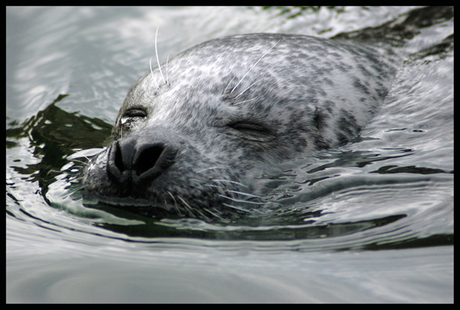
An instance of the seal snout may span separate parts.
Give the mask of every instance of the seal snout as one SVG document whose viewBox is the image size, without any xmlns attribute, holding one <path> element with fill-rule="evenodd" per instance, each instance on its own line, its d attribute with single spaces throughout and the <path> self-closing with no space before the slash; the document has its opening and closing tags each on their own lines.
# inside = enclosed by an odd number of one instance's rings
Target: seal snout
<svg viewBox="0 0 460 310">
<path fill-rule="evenodd" d="M 156 142 L 146 141 L 135 137 L 131 137 L 127 139 L 114 142 L 111 146 L 109 150 L 107 168 L 107 173 L 112 181 L 125 186 L 130 186 L 135 185 L 140 186 L 144 186 L 148 185 L 174 163 L 177 152 L 176 148 L 161 142 Z"/>
</svg>

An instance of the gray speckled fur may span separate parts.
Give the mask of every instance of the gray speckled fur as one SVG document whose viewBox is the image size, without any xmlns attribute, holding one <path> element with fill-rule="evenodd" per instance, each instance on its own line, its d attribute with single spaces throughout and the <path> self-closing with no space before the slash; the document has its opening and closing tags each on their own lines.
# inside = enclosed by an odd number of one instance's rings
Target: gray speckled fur
<svg viewBox="0 0 460 310">
<path fill-rule="evenodd" d="M 125 143 L 159 141 L 176 147 L 179 151 L 173 165 L 141 190 L 125 190 L 107 177 L 106 167 L 108 150 L 103 151 L 90 162 L 82 175 L 86 196 L 95 195 L 102 201 L 115 201 L 123 205 L 123 197 L 128 196 L 151 203 L 168 205 L 177 212 L 195 216 L 220 212 L 244 197 L 236 192 L 250 192 L 247 171 L 259 163 L 274 164 L 314 150 L 327 148 L 343 144 L 359 134 L 361 128 L 366 125 L 384 99 L 395 72 L 394 66 L 380 58 L 379 54 L 371 49 L 308 36 L 273 34 L 250 34 L 231 36 L 204 42 L 185 51 L 161 66 L 143 76 L 130 90 L 120 110 L 113 131 L 114 138 Z M 147 117 L 140 117 L 131 112 L 137 109 L 145 110 Z"/>
</svg>

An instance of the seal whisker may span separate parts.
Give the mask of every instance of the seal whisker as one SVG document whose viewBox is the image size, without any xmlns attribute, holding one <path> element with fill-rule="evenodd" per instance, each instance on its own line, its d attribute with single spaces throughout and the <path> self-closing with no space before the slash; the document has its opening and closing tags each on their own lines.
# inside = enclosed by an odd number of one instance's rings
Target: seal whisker
<svg viewBox="0 0 460 310">
<path fill-rule="evenodd" d="M 162 78 L 165 84 L 167 84 L 162 72 L 161 67 L 159 60 L 158 52 L 157 47 L 157 38 L 159 27 L 159 25 L 156 30 L 155 39 L 155 49 L 156 57 L 158 65 L 159 70 Z"/>
<path fill-rule="evenodd" d="M 69 198 L 67 197 L 71 196 L 76 193 L 82 190 L 83 188 L 84 190 L 84 186 L 79 186 L 75 188 L 76 189 L 68 192 L 69 194 L 65 196 L 64 195 L 64 199 Z"/>
<path fill-rule="evenodd" d="M 189 205 L 182 197 L 178 196 L 176 197 L 179 198 L 181 200 L 186 211 L 188 211 L 189 214 L 193 216 L 193 209 Z"/>
<path fill-rule="evenodd" d="M 255 84 L 257 83 L 257 81 L 253 83 L 241 92 L 236 96 L 235 97 L 234 99 L 236 99 L 240 96 Z"/>
<path fill-rule="evenodd" d="M 72 161 L 79 164 L 85 164 L 91 159 L 87 156 L 85 155 L 82 156 L 86 159 L 86 163 L 84 160 L 77 159 L 73 159 Z"/>
<path fill-rule="evenodd" d="M 151 57 L 149 63 L 150 67 L 151 77 L 152 80 L 155 84 L 157 89 L 158 87 L 159 89 L 159 86 L 155 80 L 154 77 L 152 68 L 152 64 L 151 61 L 153 57 Z"/>
<path fill-rule="evenodd" d="M 193 209 L 182 197 L 178 196 L 177 196 L 182 202 L 184 207 L 190 216 L 195 217 L 197 216 L 194 213 L 194 211 L 200 215 L 207 220 L 209 220 L 209 218 L 198 209 L 200 208 L 197 208 Z"/>
<path fill-rule="evenodd" d="M 232 104 L 235 105 L 240 105 L 244 103 L 250 102 L 251 101 L 256 100 L 260 98 L 260 96 L 255 98 L 254 98 L 238 102 Z"/>
<path fill-rule="evenodd" d="M 243 184 L 244 183 L 228 180 L 220 179 L 216 179 L 212 181 L 217 182 L 221 182 L 225 183 L 226 182 L 234 184 L 248 188 L 249 187 Z"/>
<path fill-rule="evenodd" d="M 168 74 L 168 64 L 170 53 L 167 56 L 167 58 L 165 66 L 166 83 L 168 85 L 169 85 Z"/>
<path fill-rule="evenodd" d="M 251 99 L 235 103 L 233 104 L 236 105 L 240 105 L 244 103 L 250 102 L 251 101 L 256 100 L 259 98 L 254 98 L 252 99 Z"/>
<path fill-rule="evenodd" d="M 179 215 L 181 215 L 180 208 L 178 208 L 177 203 L 174 197 L 171 193 L 172 192 L 167 191 L 168 194 L 170 195 L 174 202 L 174 206 L 177 211 Z"/>
<path fill-rule="evenodd" d="M 234 202 L 245 203 L 258 205 L 262 205 L 266 203 L 262 202 L 255 202 L 242 199 L 238 199 L 234 198 L 219 194 L 219 196 L 220 196 L 224 198 L 226 198 Z"/>
<path fill-rule="evenodd" d="M 230 92 L 231 94 L 238 86 L 252 70 L 271 50 L 281 41 L 281 39 L 275 43 L 270 49 L 257 60 L 246 73 L 240 80 L 237 84 Z"/>
<path fill-rule="evenodd" d="M 223 205 L 230 208 L 243 212 L 248 213 L 250 213 L 250 211 L 243 208 L 231 205 L 224 203 L 221 204 Z"/>
<path fill-rule="evenodd" d="M 218 214 L 214 212 L 213 212 L 207 208 L 203 208 L 203 210 L 204 210 L 210 214 L 214 217 L 225 223 L 229 223 L 231 221 L 229 220 L 224 218 Z"/>
<path fill-rule="evenodd" d="M 153 78 L 153 73 L 151 61 L 153 57 L 150 57 L 149 62 L 150 72 Z"/>
<path fill-rule="evenodd" d="M 213 166 L 215 167 L 206 168 L 195 172 L 197 173 L 201 173 L 208 170 L 221 169 L 225 169 L 225 167 Z"/>
<path fill-rule="evenodd" d="M 244 192 L 236 191 L 232 190 L 228 190 L 229 192 L 244 196 L 247 196 L 253 198 L 261 198 L 260 196 Z"/>
<path fill-rule="evenodd" d="M 231 79 L 222 93 L 222 95 L 225 95 L 228 88 L 232 82 L 235 78 L 235 76 L 233 76 L 232 79 Z"/>
</svg>

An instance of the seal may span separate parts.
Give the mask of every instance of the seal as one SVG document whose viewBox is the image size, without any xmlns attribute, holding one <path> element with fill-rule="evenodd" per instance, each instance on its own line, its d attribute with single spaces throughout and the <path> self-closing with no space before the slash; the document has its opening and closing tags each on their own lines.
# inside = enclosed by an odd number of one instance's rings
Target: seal
<svg viewBox="0 0 460 310">
<path fill-rule="evenodd" d="M 180 216 L 221 219 L 259 207 L 261 203 L 252 182 L 264 165 L 275 165 L 301 155 L 307 156 L 314 151 L 342 145 L 358 135 L 362 127 L 367 124 L 383 101 L 395 72 L 395 67 L 374 49 L 310 36 L 259 33 L 231 36 L 207 41 L 184 51 L 169 61 L 144 75 L 131 87 L 117 117 L 113 130 L 113 144 L 90 160 L 82 174 L 83 195 L 86 200 L 126 208 L 139 208 L 151 211 L 159 216 Z"/>
</svg>

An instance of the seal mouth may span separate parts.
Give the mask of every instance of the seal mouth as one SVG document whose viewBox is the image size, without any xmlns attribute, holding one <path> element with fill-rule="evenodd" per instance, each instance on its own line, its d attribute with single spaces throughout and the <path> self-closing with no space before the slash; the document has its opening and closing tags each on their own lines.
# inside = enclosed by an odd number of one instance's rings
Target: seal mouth
<svg viewBox="0 0 460 310">
<path fill-rule="evenodd" d="M 227 222 L 231 219 L 240 218 L 252 213 L 250 210 L 245 208 L 247 206 L 240 203 L 236 205 L 224 203 L 211 206 L 210 205 L 197 207 L 192 201 L 185 201 L 179 198 L 182 202 L 177 202 L 165 201 L 161 203 L 142 198 L 135 198 L 131 196 L 121 197 L 114 197 L 104 196 L 94 193 L 84 197 L 83 204 L 88 207 L 95 208 L 105 206 L 111 208 L 125 211 L 147 217 L 159 219 L 166 218 L 177 218 L 190 217 L 200 219 L 204 219 L 210 221 L 215 220 Z"/>
<path fill-rule="evenodd" d="M 181 211 L 174 205 L 165 203 L 163 204 L 155 203 L 146 199 L 140 199 L 131 197 L 131 196 L 122 198 L 118 197 L 110 197 L 93 194 L 89 197 L 85 197 L 83 203 L 86 206 L 92 208 L 101 208 L 110 213 L 114 212 L 114 210 L 126 211 L 133 214 L 151 218 L 159 219 L 160 220 L 164 218 L 179 218 L 183 217 Z M 106 206 L 110 209 L 105 209 Z"/>
<path fill-rule="evenodd" d="M 85 197 L 85 204 L 103 204 L 109 206 L 120 208 L 134 208 L 143 209 L 147 208 L 152 209 L 161 209 L 165 211 L 170 211 L 174 210 L 174 206 L 169 204 L 157 204 L 145 199 L 138 198 L 134 198 L 130 196 L 124 197 L 114 197 L 102 196 L 97 194 L 93 194 L 89 197 Z"/>
</svg>

